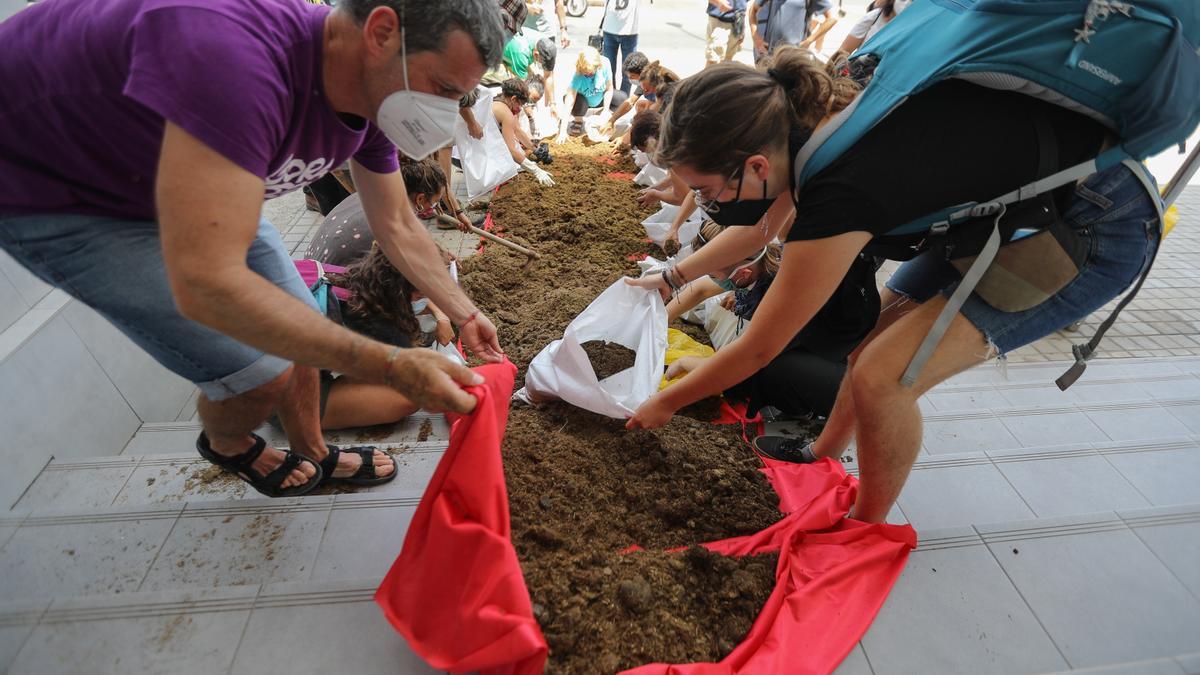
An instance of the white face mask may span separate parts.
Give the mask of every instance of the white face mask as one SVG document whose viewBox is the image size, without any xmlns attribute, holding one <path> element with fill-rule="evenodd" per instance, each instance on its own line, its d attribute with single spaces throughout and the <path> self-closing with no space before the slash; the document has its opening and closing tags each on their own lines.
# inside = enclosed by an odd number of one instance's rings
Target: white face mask
<svg viewBox="0 0 1200 675">
<path fill-rule="evenodd" d="M 411 302 L 412 310 L 414 314 L 419 314 L 424 311 L 428 306 L 428 298 L 422 298 Z"/>
<path fill-rule="evenodd" d="M 420 161 L 451 142 L 459 109 L 457 101 L 410 89 L 407 68 L 406 37 L 403 25 L 401 29 L 402 41 L 401 54 L 405 89 L 395 92 L 384 99 L 378 111 L 377 125 L 405 156 Z"/>
</svg>

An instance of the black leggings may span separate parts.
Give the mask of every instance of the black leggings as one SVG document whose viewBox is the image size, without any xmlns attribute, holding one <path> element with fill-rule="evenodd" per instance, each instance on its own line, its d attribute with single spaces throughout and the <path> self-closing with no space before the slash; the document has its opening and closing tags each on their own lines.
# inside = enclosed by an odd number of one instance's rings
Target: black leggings
<svg viewBox="0 0 1200 675">
<path fill-rule="evenodd" d="M 753 416 L 761 407 L 770 406 L 780 409 L 784 414 L 797 416 L 813 413 L 822 416 L 828 416 L 834 404 L 840 384 L 847 366 L 844 362 L 835 361 L 798 347 L 783 352 L 763 368 L 744 381 L 729 389 L 725 395 L 737 399 L 749 399 L 748 412 Z"/>
</svg>

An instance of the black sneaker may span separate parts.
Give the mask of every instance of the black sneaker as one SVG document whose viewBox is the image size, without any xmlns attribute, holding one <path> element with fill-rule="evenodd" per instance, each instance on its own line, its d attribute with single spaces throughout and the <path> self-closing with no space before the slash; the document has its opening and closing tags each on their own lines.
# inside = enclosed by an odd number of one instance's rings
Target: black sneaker
<svg viewBox="0 0 1200 675">
<path fill-rule="evenodd" d="M 812 443 L 794 437 L 780 436 L 758 436 L 752 442 L 752 447 L 758 452 L 763 455 L 779 461 L 803 464 L 812 463 L 818 460 L 812 451 Z"/>
</svg>

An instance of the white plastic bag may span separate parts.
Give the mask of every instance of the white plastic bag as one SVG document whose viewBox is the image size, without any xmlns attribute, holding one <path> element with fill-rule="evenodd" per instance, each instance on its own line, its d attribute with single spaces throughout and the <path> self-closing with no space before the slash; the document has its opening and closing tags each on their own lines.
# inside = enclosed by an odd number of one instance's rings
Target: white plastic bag
<svg viewBox="0 0 1200 675">
<path fill-rule="evenodd" d="M 665 241 L 670 227 L 676 216 L 680 207 L 664 203 L 659 211 L 645 219 L 642 224 L 649 238 L 657 245 L 661 247 Z M 674 258 L 676 262 L 684 259 L 691 250 L 691 243 L 699 232 L 701 225 L 701 218 L 698 209 L 681 225 L 678 235 L 679 242 L 683 248 Z M 689 252 L 685 253 L 683 249 Z"/>
<path fill-rule="evenodd" d="M 475 119 L 483 127 L 483 138 L 477 139 L 470 136 L 465 122 L 460 116 L 456 122 L 454 138 L 463 171 L 469 201 L 485 195 L 502 183 L 516 176 L 521 167 L 513 161 L 492 111 L 493 91 L 480 85 L 478 99 L 472 109 Z"/>
<path fill-rule="evenodd" d="M 663 373 L 667 343 L 667 317 L 665 307 L 658 292 L 631 286 L 621 279 L 608 288 L 568 325 L 561 340 L 554 341 L 536 356 L 527 369 L 525 387 L 516 397 L 526 400 L 560 399 L 584 409 L 618 419 L 630 417 L 641 404 L 656 392 Z M 635 366 L 599 381 L 581 344 L 595 340 L 614 342 L 636 351 Z"/>
<path fill-rule="evenodd" d="M 441 344 L 435 339 L 429 348 L 436 352 L 445 356 L 456 363 L 463 365 L 468 365 L 465 359 L 453 341 L 444 345 Z"/>
<path fill-rule="evenodd" d="M 647 162 L 635 177 L 634 182 L 645 187 L 650 187 L 658 184 L 667 178 L 668 171 L 651 163 Z"/>
<path fill-rule="evenodd" d="M 749 327 L 749 322 L 741 319 L 733 313 L 720 305 L 720 300 L 725 294 L 707 299 L 704 304 L 705 312 L 704 327 L 709 336 L 712 345 L 715 349 L 719 350 L 736 340 Z"/>
<path fill-rule="evenodd" d="M 625 135 L 631 128 L 633 119 L 637 111 L 632 108 L 614 122 L 613 131 L 610 137 L 614 140 L 618 139 Z"/>
</svg>

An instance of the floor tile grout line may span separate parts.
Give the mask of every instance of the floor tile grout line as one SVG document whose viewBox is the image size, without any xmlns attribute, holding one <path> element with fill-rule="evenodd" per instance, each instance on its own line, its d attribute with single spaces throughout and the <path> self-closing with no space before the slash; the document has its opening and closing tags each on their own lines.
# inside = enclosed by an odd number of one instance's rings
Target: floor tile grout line
<svg viewBox="0 0 1200 675">
<path fill-rule="evenodd" d="M 124 491 L 131 481 L 133 476 L 141 465 L 145 458 L 144 454 L 143 456 L 139 456 L 132 469 L 127 476 L 125 480 L 115 494 L 109 504 L 109 507 L 116 507 L 116 501 Z"/>
<path fill-rule="evenodd" d="M 147 566 L 142 578 L 133 592 L 140 592 L 151 572 L 161 555 L 163 549 L 176 528 L 182 516 L 186 503 L 184 501 L 178 510 L 172 523 L 166 534 L 161 541 L 159 546 L 153 558 Z"/>
<path fill-rule="evenodd" d="M 92 360 L 104 375 L 107 380 L 125 404 L 134 418 L 138 420 L 138 429 L 146 422 L 128 399 L 125 393 L 113 379 L 111 375 L 97 357 L 96 353 L 76 328 L 74 324 L 66 314 L 64 305 L 62 316 L 69 329 L 82 346 Z M 122 445 L 120 449 L 124 449 L 137 433 L 136 428 Z"/>
<path fill-rule="evenodd" d="M 1146 501 L 1147 506 L 1142 508 L 1154 508 L 1158 506 L 1131 480 L 1121 471 L 1119 467 L 1113 464 L 1109 456 L 1102 453 L 1096 453 L 1100 455 L 1107 465 L 1111 467 L 1134 491 Z"/>
<path fill-rule="evenodd" d="M 875 675 L 875 670 L 871 661 L 864 642 L 863 641 L 862 637 L 865 637 L 865 633 L 858 641 L 857 646 L 861 649 L 863 654 L 869 670 L 872 675 Z"/>
<path fill-rule="evenodd" d="M 258 599 L 261 595 L 266 584 L 259 583 L 251 601 L 251 605 L 250 609 L 247 613 L 238 641 L 235 647 L 226 672 L 233 673 L 233 668 L 245 640 L 250 622 L 257 607 Z"/>
<path fill-rule="evenodd" d="M 316 571 L 316 563 L 319 558 L 320 552 L 326 538 L 327 533 L 332 521 L 332 513 L 336 498 L 329 501 L 326 511 L 326 521 L 323 526 L 321 534 L 314 551 L 308 574 L 305 580 L 309 582 Z"/>
<path fill-rule="evenodd" d="M 1021 492 L 1002 469 L 998 466 L 990 456 L 988 456 L 989 463 L 1001 476 L 1028 509 L 1034 514 L 1035 518 L 1040 518 L 1044 517 L 1032 506 Z"/>
<path fill-rule="evenodd" d="M 1175 580 L 1200 604 L 1200 593 L 1194 590 L 1180 578 L 1167 562 L 1142 538 L 1138 531 L 1139 528 L 1131 527 L 1127 522 L 1126 525 L 1133 533 L 1138 540 L 1160 563 Z"/>
<path fill-rule="evenodd" d="M 1075 665 L 1071 661 L 1057 641 L 1047 628 L 1035 609 L 1029 602 L 1025 595 L 1012 578 L 1008 571 L 1000 561 L 998 557 L 976 526 L 971 525 L 982 541 L 982 544 L 1006 578 L 1010 585 L 1025 605 L 1046 636 L 1067 665 L 1069 669 L 1074 669 Z"/>
<path fill-rule="evenodd" d="M 36 620 L 32 622 L 31 628 L 17 649 L 13 654 L 12 658 L 9 664 L 17 663 L 21 653 L 29 643 L 32 638 L 34 633 L 41 624 L 50 607 L 54 604 L 54 598 L 48 598 L 43 605 L 37 616 Z"/>
</svg>

